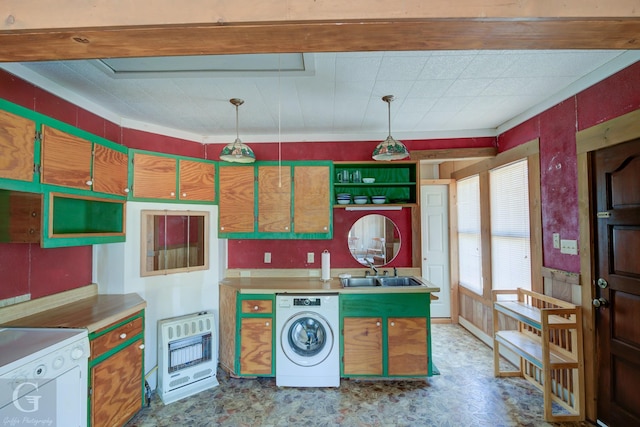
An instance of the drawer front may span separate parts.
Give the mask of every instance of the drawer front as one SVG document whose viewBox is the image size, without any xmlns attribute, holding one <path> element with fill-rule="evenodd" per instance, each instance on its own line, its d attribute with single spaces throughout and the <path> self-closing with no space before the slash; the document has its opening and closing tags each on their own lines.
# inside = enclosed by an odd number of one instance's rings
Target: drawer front
<svg viewBox="0 0 640 427">
<path fill-rule="evenodd" d="M 94 359 L 108 351 L 113 349 L 125 341 L 143 332 L 143 317 L 139 317 L 127 323 L 90 341 L 91 349 L 91 358 Z"/>
<path fill-rule="evenodd" d="M 273 312 L 272 305 L 272 300 L 243 300 L 242 303 L 242 314 L 253 313 L 267 314 Z"/>
</svg>

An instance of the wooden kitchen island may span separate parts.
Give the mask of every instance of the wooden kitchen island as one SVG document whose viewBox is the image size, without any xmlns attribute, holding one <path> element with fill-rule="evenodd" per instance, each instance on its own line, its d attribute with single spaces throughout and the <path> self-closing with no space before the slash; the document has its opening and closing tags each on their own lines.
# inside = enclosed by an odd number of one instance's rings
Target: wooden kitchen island
<svg viewBox="0 0 640 427">
<path fill-rule="evenodd" d="M 431 334 L 430 309 L 431 293 L 441 290 L 425 280 L 415 277 L 422 286 L 356 287 L 344 288 L 338 278 L 325 282 L 316 277 L 304 278 L 284 278 L 266 277 L 261 278 L 227 278 L 220 283 L 220 365 L 233 376 L 244 377 L 275 376 L 275 350 L 279 332 L 275 329 L 275 295 L 283 293 L 312 294 L 338 294 L 340 303 L 339 343 L 340 347 L 340 375 L 344 378 L 406 378 L 427 377 L 434 374 L 431 352 Z"/>
</svg>

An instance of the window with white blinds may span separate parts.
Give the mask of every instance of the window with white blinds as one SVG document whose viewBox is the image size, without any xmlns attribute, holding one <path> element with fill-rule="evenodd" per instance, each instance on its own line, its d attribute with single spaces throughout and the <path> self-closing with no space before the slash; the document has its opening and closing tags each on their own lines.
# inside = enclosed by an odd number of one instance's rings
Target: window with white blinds
<svg viewBox="0 0 640 427">
<path fill-rule="evenodd" d="M 482 276 L 481 229 L 480 214 L 480 201 L 479 176 L 477 175 L 457 181 L 457 199 L 459 266 L 459 284 L 479 294 L 483 293 Z"/>
<path fill-rule="evenodd" d="M 528 171 L 526 159 L 490 171 L 491 244 L 492 289 L 514 289 L 519 287 L 531 290 L 531 271 L 529 215 Z"/>
</svg>

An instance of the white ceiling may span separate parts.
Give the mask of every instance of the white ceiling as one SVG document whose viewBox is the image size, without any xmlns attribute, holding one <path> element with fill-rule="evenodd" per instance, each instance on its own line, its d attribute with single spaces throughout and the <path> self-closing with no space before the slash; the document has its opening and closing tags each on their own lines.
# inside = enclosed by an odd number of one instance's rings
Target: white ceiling
<svg viewBox="0 0 640 427">
<path fill-rule="evenodd" d="M 231 142 L 235 137 L 235 108 L 228 100 L 235 97 L 246 101 L 239 109 L 239 134 L 243 142 L 291 141 L 382 140 L 388 133 L 387 104 L 380 99 L 391 93 L 396 99 L 391 105 L 391 133 L 397 139 L 404 140 L 443 137 L 492 136 L 507 129 L 639 60 L 640 52 L 611 50 L 499 51 L 439 51 L 316 53 L 304 55 L 305 72 L 284 71 L 283 65 L 276 66 L 276 71 L 201 71 L 184 74 L 170 72 L 116 76 L 98 61 L 83 60 L 4 64 L 3 68 L 57 95 L 121 125 L 203 142 Z M 127 67 L 140 65 L 134 59 L 111 61 L 117 65 Z M 271 65 L 285 62 L 271 58 Z M 187 64 L 187 57 L 179 59 L 179 64 Z M 196 67 L 203 68 L 201 56 Z M 218 67 L 214 57 L 210 67 Z"/>
</svg>

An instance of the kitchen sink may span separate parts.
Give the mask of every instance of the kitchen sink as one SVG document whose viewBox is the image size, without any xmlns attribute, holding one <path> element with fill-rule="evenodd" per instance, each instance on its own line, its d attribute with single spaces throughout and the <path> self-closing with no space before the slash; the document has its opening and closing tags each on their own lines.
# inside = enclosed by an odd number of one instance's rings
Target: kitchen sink
<svg viewBox="0 0 640 427">
<path fill-rule="evenodd" d="M 365 277 L 353 277 L 341 279 L 343 287 L 373 287 L 380 286 L 384 287 L 401 286 L 422 286 L 422 283 L 412 277 L 398 276 L 369 276 Z"/>
</svg>

